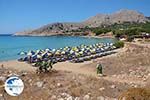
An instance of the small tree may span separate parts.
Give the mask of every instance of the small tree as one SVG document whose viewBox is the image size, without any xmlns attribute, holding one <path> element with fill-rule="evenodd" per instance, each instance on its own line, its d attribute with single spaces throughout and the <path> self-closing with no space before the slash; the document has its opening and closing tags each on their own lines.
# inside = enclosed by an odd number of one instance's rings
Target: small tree
<svg viewBox="0 0 150 100">
<path fill-rule="evenodd" d="M 37 68 L 38 66 L 37 73 L 46 72 L 47 72 L 52 69 L 52 62 L 50 61 L 43 61 L 41 62 L 37 62 L 36 64 Z"/>
</svg>

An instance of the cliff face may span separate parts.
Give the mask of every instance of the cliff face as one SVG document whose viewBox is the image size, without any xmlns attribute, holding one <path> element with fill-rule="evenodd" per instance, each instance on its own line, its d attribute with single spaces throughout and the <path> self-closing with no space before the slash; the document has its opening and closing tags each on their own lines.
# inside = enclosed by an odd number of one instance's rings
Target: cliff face
<svg viewBox="0 0 150 100">
<path fill-rule="evenodd" d="M 78 23 L 55 23 L 49 24 L 40 28 L 30 31 L 22 32 L 18 32 L 14 35 L 24 35 L 37 36 L 41 36 L 58 35 L 79 35 L 84 34 L 81 32 L 77 30 L 80 30 L 82 28 L 84 28 L 88 26 L 89 27 L 99 27 L 103 25 L 111 25 L 117 23 L 131 22 L 131 23 L 135 22 L 133 23 L 144 23 L 150 21 L 149 18 L 145 17 L 143 14 L 136 11 L 130 10 L 121 10 L 112 14 L 99 14 L 88 19 L 82 22 Z"/>
</svg>

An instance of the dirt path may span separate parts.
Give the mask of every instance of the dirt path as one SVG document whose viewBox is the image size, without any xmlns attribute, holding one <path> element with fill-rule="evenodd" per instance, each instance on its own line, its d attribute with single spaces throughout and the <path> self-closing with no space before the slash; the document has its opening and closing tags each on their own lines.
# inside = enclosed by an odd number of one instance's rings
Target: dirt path
<svg viewBox="0 0 150 100">
<path fill-rule="evenodd" d="M 36 68 L 32 67 L 31 65 L 24 62 L 18 62 L 17 60 L 14 60 L 10 61 L 6 61 L 0 62 L 0 66 L 2 66 L 2 65 L 6 68 L 10 69 L 14 69 L 20 71 L 27 71 L 34 72 Z"/>
<path fill-rule="evenodd" d="M 140 80 L 125 79 L 118 78 L 111 76 L 98 77 L 98 75 L 96 73 L 96 68 L 94 68 L 91 66 L 87 66 L 90 65 L 91 62 L 87 62 L 79 64 L 77 62 L 76 64 L 67 62 L 62 62 L 60 63 L 56 63 L 58 64 L 54 65 L 54 69 L 59 70 L 61 70 L 70 71 L 74 73 L 87 75 L 95 77 L 100 78 L 113 82 L 125 83 L 129 84 L 133 83 L 132 84 L 142 85 L 146 84 L 146 83 Z M 96 67 L 96 65 L 94 66 Z"/>
<path fill-rule="evenodd" d="M 82 74 L 95 77 L 100 78 L 113 82 L 128 83 L 126 84 L 131 83 L 136 84 L 140 84 L 142 85 L 146 83 L 138 80 L 125 79 L 121 79 L 110 76 L 100 77 L 97 76 L 96 72 L 96 68 L 95 69 L 92 65 L 91 67 L 90 65 L 92 61 L 88 61 L 88 62 L 81 63 L 77 63 L 63 62 L 58 63 L 53 66 L 55 70 L 59 70 L 68 71 L 72 72 L 76 74 Z M 36 70 L 37 69 L 33 67 L 29 64 L 23 62 L 13 61 L 8 61 L 4 62 L 0 62 L 0 65 L 2 65 L 2 63 L 5 68 L 14 69 L 20 71 L 30 71 L 32 72 Z M 96 66 L 96 64 L 94 65 Z"/>
</svg>

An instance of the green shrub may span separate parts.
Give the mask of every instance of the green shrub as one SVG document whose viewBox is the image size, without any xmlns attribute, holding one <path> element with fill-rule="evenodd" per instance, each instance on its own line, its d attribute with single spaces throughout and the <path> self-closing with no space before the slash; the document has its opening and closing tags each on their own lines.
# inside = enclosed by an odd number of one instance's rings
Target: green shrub
<svg viewBox="0 0 150 100">
<path fill-rule="evenodd" d="M 113 45 L 118 48 L 124 47 L 124 42 L 122 41 L 118 41 Z"/>
<path fill-rule="evenodd" d="M 127 39 L 128 42 L 132 42 L 134 38 L 133 36 L 128 36 Z"/>
</svg>

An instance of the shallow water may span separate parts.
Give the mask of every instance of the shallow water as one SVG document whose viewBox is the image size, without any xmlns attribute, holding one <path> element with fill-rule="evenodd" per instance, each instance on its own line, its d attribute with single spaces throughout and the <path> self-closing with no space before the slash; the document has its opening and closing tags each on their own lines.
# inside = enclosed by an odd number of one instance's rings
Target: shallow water
<svg viewBox="0 0 150 100">
<path fill-rule="evenodd" d="M 87 45 L 101 42 L 104 43 L 108 42 L 112 42 L 116 41 L 114 39 L 106 38 L 89 38 L 74 36 L 58 36 L 42 37 L 31 37 L 23 36 L 23 37 L 7 35 L 0 35 L 0 61 L 12 60 L 16 59 L 20 57 L 20 55 L 18 55 L 19 52 L 24 51 L 35 50 L 39 49 L 54 48 L 59 48 L 67 46 L 77 46 L 81 44 L 85 44 Z"/>
</svg>

